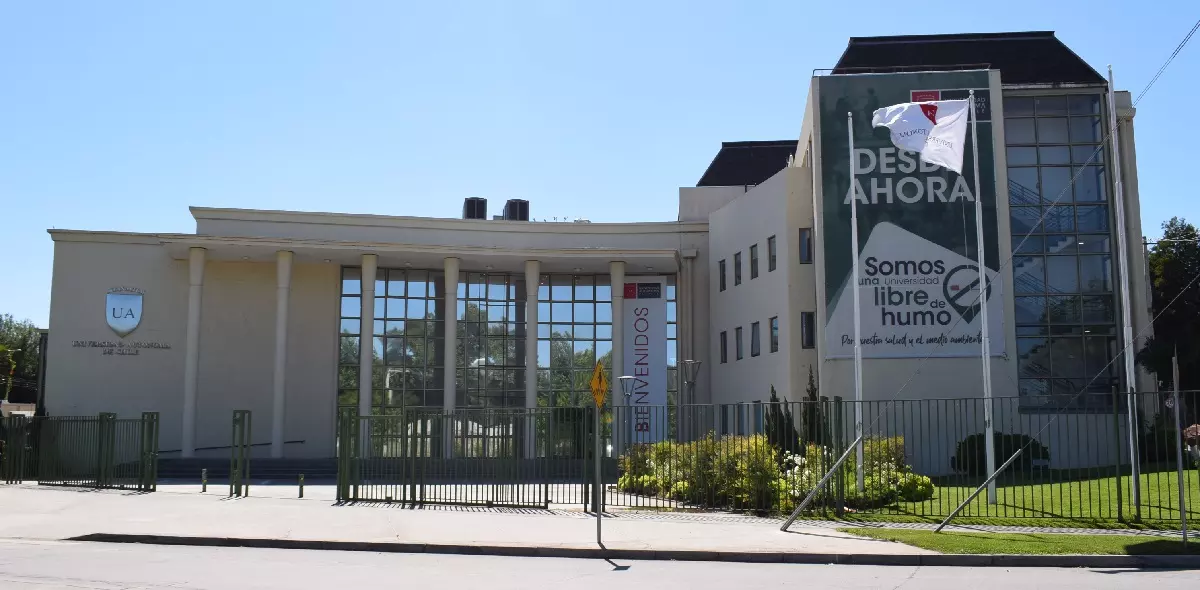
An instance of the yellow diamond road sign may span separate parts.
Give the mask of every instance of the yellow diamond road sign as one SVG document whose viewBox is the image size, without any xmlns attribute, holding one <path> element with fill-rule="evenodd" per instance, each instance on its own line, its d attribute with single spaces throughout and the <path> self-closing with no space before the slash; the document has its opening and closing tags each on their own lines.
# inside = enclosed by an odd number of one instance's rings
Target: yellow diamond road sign
<svg viewBox="0 0 1200 590">
<path fill-rule="evenodd" d="M 602 363 L 598 362 L 596 363 L 590 383 L 594 399 L 597 407 L 603 407 L 609 387 L 609 383 L 606 376 Z"/>
</svg>

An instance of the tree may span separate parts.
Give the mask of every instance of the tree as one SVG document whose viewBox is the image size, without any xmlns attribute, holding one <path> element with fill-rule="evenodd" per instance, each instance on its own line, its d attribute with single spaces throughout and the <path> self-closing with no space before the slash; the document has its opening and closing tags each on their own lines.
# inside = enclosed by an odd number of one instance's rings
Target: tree
<svg viewBox="0 0 1200 590">
<path fill-rule="evenodd" d="M 815 444 L 828 445 L 831 441 L 827 423 L 824 415 L 818 389 L 811 365 L 808 372 L 808 382 L 806 388 L 805 403 L 802 408 L 803 442 L 807 444 Z"/>
<path fill-rule="evenodd" d="M 1172 386 L 1171 358 L 1178 350 L 1181 390 L 1200 391 L 1200 345 L 1196 338 L 1200 331 L 1200 281 L 1192 282 L 1200 272 L 1200 234 L 1195 226 L 1178 217 L 1174 217 L 1163 224 L 1163 237 L 1149 253 L 1148 268 L 1152 283 L 1152 312 L 1154 317 L 1153 336 L 1147 339 L 1137 355 L 1137 362 L 1148 370 L 1154 372 L 1165 387 Z"/>
<path fill-rule="evenodd" d="M 15 390 L 20 399 L 31 401 L 36 397 L 37 381 L 39 377 L 40 355 L 40 335 L 37 327 L 30 320 L 18 321 L 10 314 L 0 314 L 0 390 L 7 401 Z"/>
<path fill-rule="evenodd" d="M 790 404 L 780 401 L 773 384 L 770 389 L 770 397 L 767 411 L 765 432 L 769 443 L 776 448 L 786 453 L 798 453 L 803 454 L 800 437 L 795 428 Z"/>
</svg>

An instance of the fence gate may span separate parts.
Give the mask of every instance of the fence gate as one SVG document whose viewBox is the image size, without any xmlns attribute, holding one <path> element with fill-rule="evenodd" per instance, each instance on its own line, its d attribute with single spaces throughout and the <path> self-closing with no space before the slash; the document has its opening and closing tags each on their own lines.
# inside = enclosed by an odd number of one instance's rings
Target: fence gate
<svg viewBox="0 0 1200 590">
<path fill-rule="evenodd" d="M 548 507 L 549 483 L 537 475 L 539 460 L 522 450 L 526 434 L 538 421 L 525 410 L 469 409 L 446 413 L 441 408 L 407 408 L 385 415 L 358 416 L 351 411 L 344 411 L 338 417 L 338 501 L 366 501 L 541 508 Z"/>
</svg>

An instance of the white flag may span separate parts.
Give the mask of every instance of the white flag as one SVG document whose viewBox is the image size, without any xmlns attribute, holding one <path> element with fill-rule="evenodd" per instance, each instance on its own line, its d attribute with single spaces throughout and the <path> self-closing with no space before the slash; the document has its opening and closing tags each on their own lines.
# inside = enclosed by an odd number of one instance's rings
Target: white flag
<svg viewBox="0 0 1200 590">
<path fill-rule="evenodd" d="M 903 103 L 879 109 L 873 112 L 872 127 L 889 127 L 892 142 L 899 149 L 918 152 L 921 160 L 943 166 L 961 174 L 969 105 L 968 100 L 949 100 L 915 103 Z"/>
</svg>

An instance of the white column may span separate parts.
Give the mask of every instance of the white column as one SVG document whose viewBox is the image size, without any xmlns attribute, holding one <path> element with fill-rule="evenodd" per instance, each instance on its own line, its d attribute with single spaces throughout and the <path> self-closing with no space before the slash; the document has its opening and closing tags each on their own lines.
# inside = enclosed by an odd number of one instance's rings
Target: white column
<svg viewBox="0 0 1200 590">
<path fill-rule="evenodd" d="M 192 247 L 189 251 L 189 286 L 185 354 L 183 416 L 181 449 L 183 458 L 195 457 L 195 431 L 198 377 L 198 360 L 200 341 L 200 327 L 203 284 L 206 256 L 205 248 Z"/>
<path fill-rule="evenodd" d="M 280 458 L 284 457 L 284 433 L 286 406 L 286 386 L 287 330 L 289 314 L 289 304 L 292 269 L 293 253 L 289 251 L 277 251 L 277 300 L 275 334 L 271 444 L 271 458 Z"/>
<path fill-rule="evenodd" d="M 448 256 L 444 261 L 445 306 L 444 333 L 444 378 L 443 382 L 444 412 L 448 415 L 455 410 L 456 404 L 457 344 L 457 302 L 458 280 L 460 269 L 460 259 Z M 451 457 L 453 453 L 454 420 L 448 417 L 442 423 L 446 426 L 443 430 L 444 457 Z"/>
<path fill-rule="evenodd" d="M 359 385 L 359 416 L 368 416 L 372 414 L 373 390 L 373 342 L 375 281 L 377 272 L 377 256 L 373 254 L 363 254 L 361 265 L 361 289 L 360 360 Z"/>
<path fill-rule="evenodd" d="M 526 322 L 525 331 L 526 336 L 525 347 L 525 407 L 531 409 L 537 407 L 538 361 L 537 355 L 538 347 L 538 292 L 540 280 L 540 263 L 536 260 L 525 261 Z M 535 420 L 531 412 L 526 419 L 525 430 L 525 457 L 532 458 L 536 456 Z"/>
<path fill-rule="evenodd" d="M 610 266 L 610 283 L 612 315 L 612 372 L 610 384 L 610 393 L 611 405 L 615 408 L 626 404 L 619 377 L 624 376 L 623 307 L 624 299 L 625 265 L 624 261 L 611 261 Z M 631 417 L 626 410 L 619 410 L 614 413 L 613 428 L 613 455 L 617 455 L 624 450 L 625 440 L 628 434 L 627 430 Z"/>
</svg>

